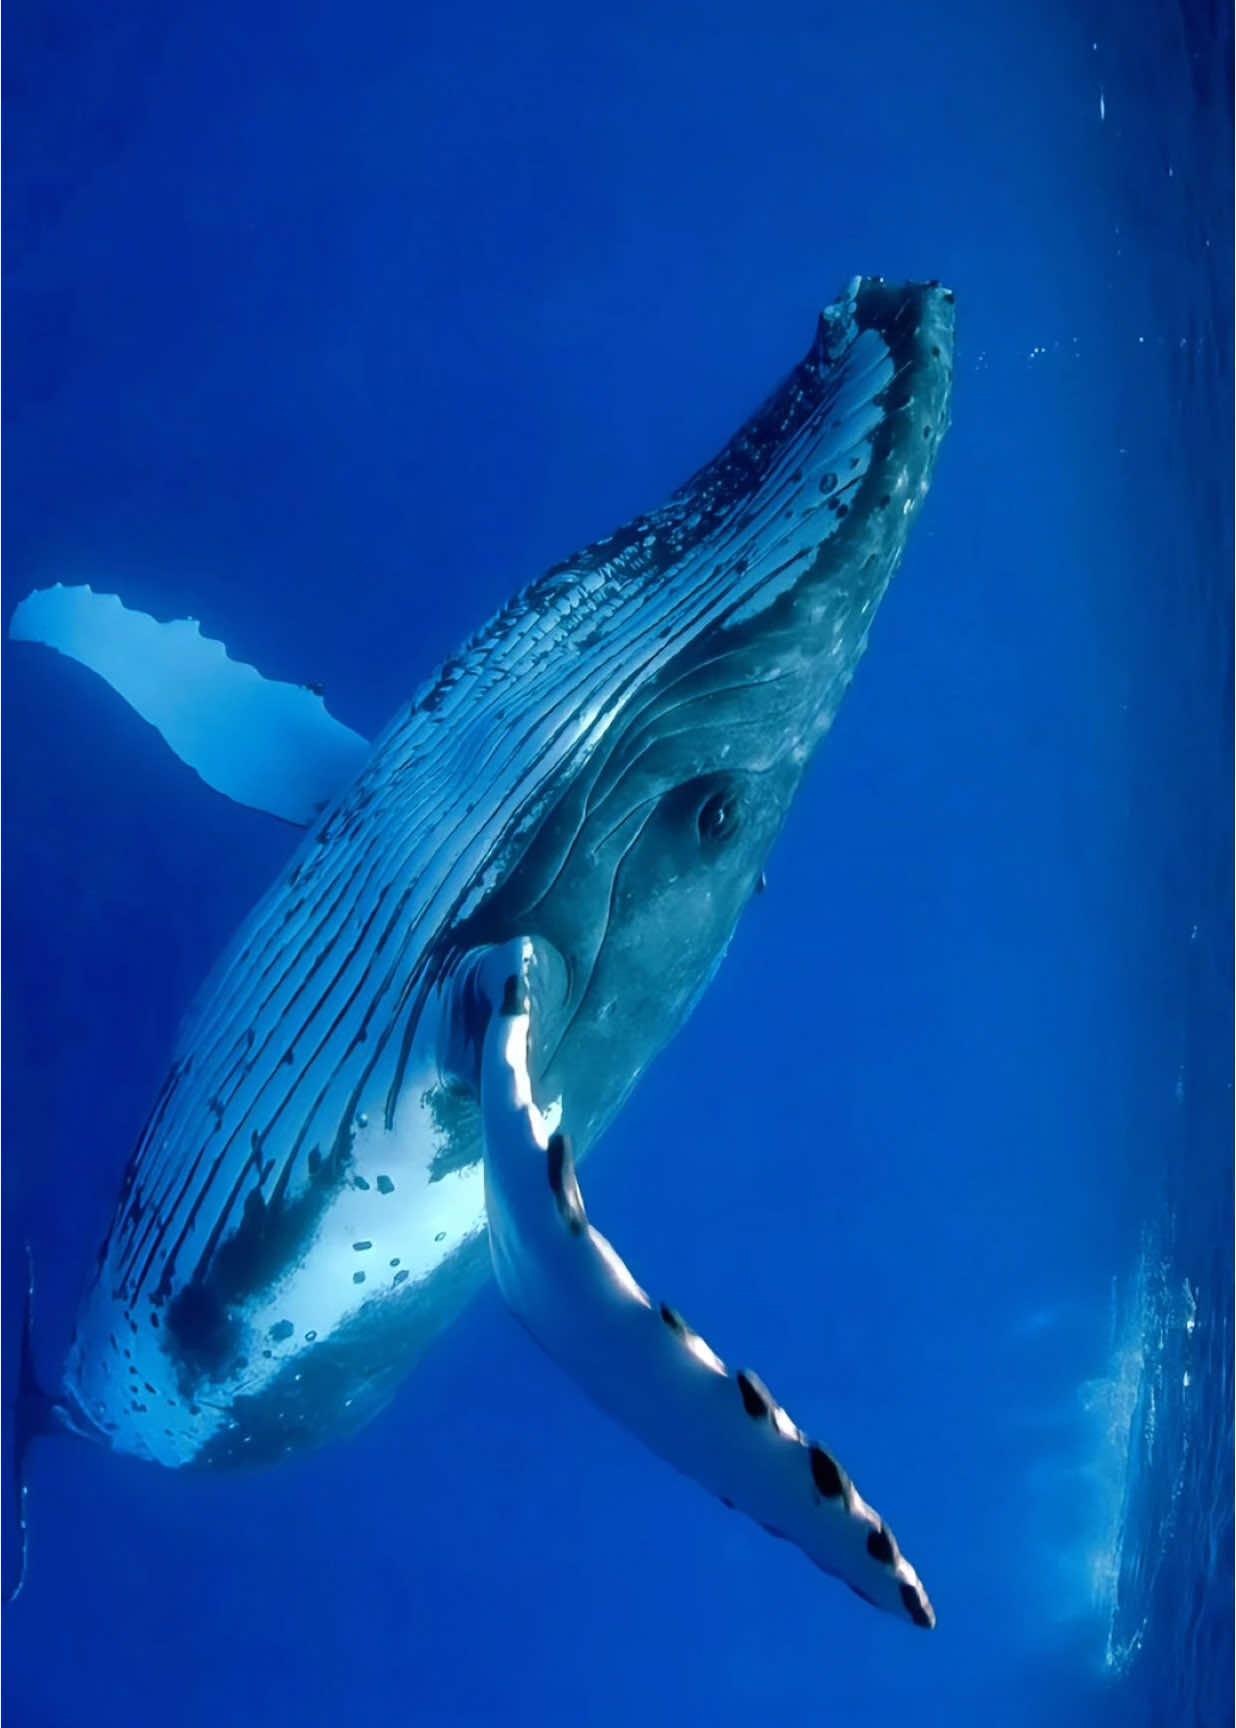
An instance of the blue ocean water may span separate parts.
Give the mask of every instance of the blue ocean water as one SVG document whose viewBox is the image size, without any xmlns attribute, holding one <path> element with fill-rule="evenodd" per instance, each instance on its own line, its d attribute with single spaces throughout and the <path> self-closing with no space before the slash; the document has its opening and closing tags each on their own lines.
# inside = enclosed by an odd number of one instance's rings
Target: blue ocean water
<svg viewBox="0 0 1236 1728">
<path fill-rule="evenodd" d="M 715 449 L 802 351 L 819 308 L 857 271 L 946 280 L 959 295 L 954 421 L 927 505 L 845 705 L 720 976 L 589 1165 L 589 1207 L 638 1271 L 769 1382 L 850 1464 L 920 1564 L 941 1619 L 930 1639 L 876 1615 L 667 1470 L 583 1402 L 487 1291 L 358 1439 L 266 1475 L 184 1478 L 63 1441 L 31 1458 L 32 1570 L 6 1622 L 4 1701 L 21 1728 L 107 1723 L 720 1724 L 769 1717 L 842 1723 L 1221 1724 L 1232 1720 L 1231 12 L 1224 4 L 825 6 L 442 7 L 127 9 L 15 0 L 5 35 L 5 616 L 31 586 L 88 581 L 164 618 L 190 615 L 271 676 L 323 682 L 334 713 L 370 733 L 517 585 L 665 494 Z M 37 1351 L 51 1381 L 122 1172 L 193 988 L 291 848 L 286 829 L 212 796 L 106 688 L 64 659 L 5 644 L 5 1343 L 17 1335 L 23 1239 L 38 1267 Z"/>
</svg>

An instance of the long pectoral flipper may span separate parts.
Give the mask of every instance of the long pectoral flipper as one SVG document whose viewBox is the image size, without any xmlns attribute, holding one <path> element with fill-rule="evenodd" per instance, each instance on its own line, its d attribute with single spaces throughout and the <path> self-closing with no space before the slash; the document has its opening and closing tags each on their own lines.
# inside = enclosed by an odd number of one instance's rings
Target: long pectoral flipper
<svg viewBox="0 0 1236 1728">
<path fill-rule="evenodd" d="M 371 750 L 368 741 L 329 714 L 319 693 L 299 685 L 267 679 L 251 666 L 231 659 L 222 643 L 203 636 L 193 619 L 162 623 L 90 588 L 58 586 L 29 594 L 14 611 L 9 636 L 50 646 L 98 674 L 161 734 L 168 746 L 210 786 L 235 801 L 297 824 L 308 824 L 355 775 Z"/>
<path fill-rule="evenodd" d="M 733 1372 L 671 1308 L 649 1298 L 609 1242 L 589 1223 L 567 1139 L 549 1130 L 533 1099 L 529 1074 L 531 945 L 523 942 L 491 952 L 479 973 L 491 1010 L 480 1058 L 486 1198 L 493 1263 L 503 1297 L 533 1335 L 593 1399 L 668 1461 L 776 1535 L 794 1542 L 822 1569 L 839 1577 L 864 1599 L 922 1627 L 932 1627 L 936 1618 L 917 1576 L 888 1529 L 829 1453 L 806 1437 L 753 1373 Z"/>
</svg>

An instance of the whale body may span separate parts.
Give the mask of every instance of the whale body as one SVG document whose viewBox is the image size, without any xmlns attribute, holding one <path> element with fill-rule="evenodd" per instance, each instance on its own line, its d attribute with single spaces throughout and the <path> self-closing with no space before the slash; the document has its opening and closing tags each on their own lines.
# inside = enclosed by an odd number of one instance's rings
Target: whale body
<svg viewBox="0 0 1236 1728">
<path fill-rule="evenodd" d="M 199 991 L 130 1162 L 80 1315 L 54 1407 L 62 1426 L 173 1469 L 273 1463 L 367 1423 L 491 1270 L 513 1311 L 586 1391 L 655 1449 L 876 1603 L 921 1626 L 935 1619 L 916 1573 L 839 1463 L 801 1431 L 753 1373 L 734 1372 L 670 1306 L 652 1298 L 588 1219 L 577 1170 L 651 1060 L 673 1038 L 720 962 L 817 745 L 830 727 L 926 491 L 949 415 L 954 309 L 946 289 L 859 279 L 823 314 L 808 353 L 717 457 L 654 511 L 549 570 L 435 672 L 372 744 L 332 718 L 316 692 L 263 679 L 189 624 L 161 625 L 87 589 L 47 589 L 19 606 L 10 633 L 67 652 L 105 676 L 215 789 L 305 826 L 299 847 Z"/>
</svg>

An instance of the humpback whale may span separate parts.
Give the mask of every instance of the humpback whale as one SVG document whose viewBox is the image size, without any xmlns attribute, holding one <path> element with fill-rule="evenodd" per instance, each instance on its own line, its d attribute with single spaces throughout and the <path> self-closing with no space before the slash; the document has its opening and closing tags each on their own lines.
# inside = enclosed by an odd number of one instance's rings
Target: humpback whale
<svg viewBox="0 0 1236 1728">
<path fill-rule="evenodd" d="M 663 1457 L 879 1607 L 920 1628 L 935 1625 L 928 1594 L 890 1529 L 825 1445 L 804 1431 L 750 1369 L 733 1369 L 669 1303 L 648 1292 L 588 1215 L 578 1169 L 655 1055 L 673 1038 L 719 965 L 817 746 L 831 725 L 927 489 L 948 420 L 955 297 L 942 287 L 859 278 L 822 315 L 807 354 L 722 451 L 663 504 L 547 571 L 439 668 L 372 743 L 333 718 L 315 689 L 266 680 L 187 620 L 164 625 L 84 587 L 36 591 L 15 610 L 10 635 L 68 653 L 107 679 L 212 788 L 304 828 L 298 847 L 199 991 L 127 1168 L 56 1393 L 40 1395 L 28 1367 L 22 1380 L 26 1429 L 58 1427 L 171 1469 L 266 1464 L 334 1439 L 370 1420 L 490 1271 L 511 1311 L 588 1395 Z"/>
</svg>

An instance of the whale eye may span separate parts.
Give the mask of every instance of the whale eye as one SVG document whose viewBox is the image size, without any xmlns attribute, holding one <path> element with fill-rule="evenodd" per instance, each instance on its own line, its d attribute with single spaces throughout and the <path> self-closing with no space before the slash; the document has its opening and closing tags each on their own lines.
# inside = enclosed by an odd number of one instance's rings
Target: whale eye
<svg viewBox="0 0 1236 1728">
<path fill-rule="evenodd" d="M 702 841 L 715 844 L 728 840 L 738 829 L 738 803 L 734 793 L 718 791 L 710 795 L 700 807 L 697 817 L 698 832 Z"/>
</svg>

